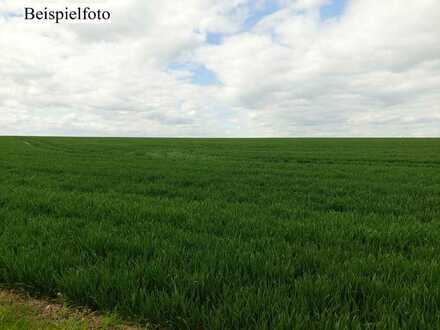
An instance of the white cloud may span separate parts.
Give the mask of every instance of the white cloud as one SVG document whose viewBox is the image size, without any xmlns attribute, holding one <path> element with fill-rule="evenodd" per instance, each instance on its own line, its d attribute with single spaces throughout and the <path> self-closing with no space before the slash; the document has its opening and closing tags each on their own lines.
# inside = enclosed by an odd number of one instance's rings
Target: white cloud
<svg viewBox="0 0 440 330">
<path fill-rule="evenodd" d="M 368 1 L 360 0 L 351 2 L 347 12 L 339 21 L 322 22 L 313 14 L 295 15 L 287 8 L 262 21 L 251 32 L 231 37 L 223 45 L 199 49 L 199 61 L 203 62 L 221 77 L 232 104 L 253 110 L 256 130 L 263 134 L 308 135 L 440 135 L 440 126 L 437 118 L 440 111 L 440 73 L 438 66 L 440 59 L 439 43 L 440 31 L 440 3 L 433 1 L 412 2 L 404 6 L 398 1 Z M 419 129 L 423 121 L 426 130 Z"/>
<path fill-rule="evenodd" d="M 326 0 L 276 0 L 282 6 L 280 10 L 262 19 L 251 30 L 243 31 L 243 24 L 256 5 L 248 0 L 189 0 L 184 2 L 163 0 L 100 1 L 95 7 L 111 8 L 113 16 L 110 24 L 61 24 L 29 22 L 12 15 L 22 12 L 24 3 L 16 0 L 0 0 L 0 134 L 35 134 L 173 136 L 295 136 L 350 135 L 359 136 L 440 135 L 440 3 L 435 0 L 407 1 L 404 5 L 398 0 L 352 0 L 343 16 L 338 19 L 322 22 L 319 17 L 319 8 Z M 214 72 L 222 84 L 206 86 L 193 83 L 189 70 L 170 70 L 169 65 L 180 62 L 203 66 Z M 207 32 L 226 34 L 221 45 L 208 45 Z M 48 6 L 49 1 L 32 1 L 32 6 Z M 50 4 L 64 6 L 66 1 L 52 0 Z"/>
</svg>

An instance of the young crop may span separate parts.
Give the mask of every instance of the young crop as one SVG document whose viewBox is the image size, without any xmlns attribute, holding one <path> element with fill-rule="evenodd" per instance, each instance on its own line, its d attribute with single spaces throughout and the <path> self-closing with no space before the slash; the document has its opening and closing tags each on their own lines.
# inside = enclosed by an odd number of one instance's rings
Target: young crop
<svg viewBox="0 0 440 330">
<path fill-rule="evenodd" d="M 36 295 L 61 295 L 73 304 L 87 306 L 97 310 L 115 312 L 129 319 L 171 328 L 206 329 L 420 328 L 425 329 L 440 327 L 440 244 L 440 139 L 258 139 L 252 140 L 204 139 L 111 139 L 19 138 L 5 137 L 0 139 L 0 284 L 23 288 Z"/>
</svg>

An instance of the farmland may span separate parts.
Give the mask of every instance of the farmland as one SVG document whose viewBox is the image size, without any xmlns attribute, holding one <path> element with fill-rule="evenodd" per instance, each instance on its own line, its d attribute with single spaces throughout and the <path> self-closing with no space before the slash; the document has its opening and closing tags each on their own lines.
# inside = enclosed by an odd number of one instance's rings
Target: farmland
<svg viewBox="0 0 440 330">
<path fill-rule="evenodd" d="M 130 139 L 1 137 L 0 142 L 0 285 L 22 289 L 36 296 L 62 296 L 72 304 L 106 312 L 115 312 L 128 320 L 170 328 L 235 329 L 440 328 L 440 139 Z"/>
</svg>

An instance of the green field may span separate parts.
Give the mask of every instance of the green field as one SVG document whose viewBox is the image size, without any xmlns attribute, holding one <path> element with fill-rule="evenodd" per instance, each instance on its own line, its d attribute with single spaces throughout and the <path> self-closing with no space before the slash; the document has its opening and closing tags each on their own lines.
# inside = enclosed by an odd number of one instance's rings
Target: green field
<svg viewBox="0 0 440 330">
<path fill-rule="evenodd" d="M 166 139 L 24 138 L 2 137 L 0 144 L 0 284 L 23 289 L 34 295 L 60 295 L 73 304 L 120 315 L 126 319 L 173 328 L 206 329 L 297 329 L 396 328 L 423 329 L 440 328 L 440 139 L 434 139 Z"/>
</svg>

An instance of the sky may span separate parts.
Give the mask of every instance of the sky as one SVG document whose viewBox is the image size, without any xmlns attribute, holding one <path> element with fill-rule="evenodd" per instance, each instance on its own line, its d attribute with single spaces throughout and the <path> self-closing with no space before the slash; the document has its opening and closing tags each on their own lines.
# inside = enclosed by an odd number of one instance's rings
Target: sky
<svg viewBox="0 0 440 330">
<path fill-rule="evenodd" d="M 440 1 L 436 0 L 102 0 L 95 1 L 30 0 L 0 0 L 0 135 L 30 135 L 180 137 L 411 137 L 440 137 Z M 83 22 L 62 23 L 27 21 L 23 18 L 24 7 L 43 8 L 76 7 L 80 5 L 109 10 L 112 14 L 110 22 L 94 24 Z"/>
</svg>

